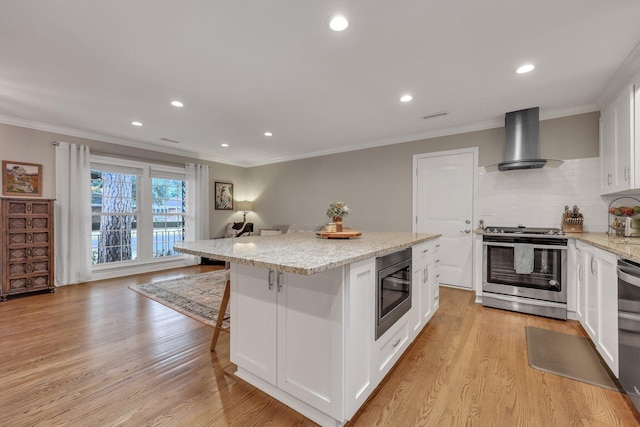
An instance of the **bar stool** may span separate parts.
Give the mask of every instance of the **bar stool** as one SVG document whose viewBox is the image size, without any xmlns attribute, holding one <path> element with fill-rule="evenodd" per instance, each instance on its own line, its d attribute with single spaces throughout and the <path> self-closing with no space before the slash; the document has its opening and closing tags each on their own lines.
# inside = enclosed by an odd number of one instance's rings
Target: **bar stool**
<svg viewBox="0 0 640 427">
<path fill-rule="evenodd" d="M 222 327 L 222 324 L 225 319 L 225 315 L 228 304 L 230 297 L 230 270 L 227 269 L 225 272 L 226 283 L 222 300 L 220 305 L 217 319 L 213 337 L 211 345 L 210 351 L 215 351 L 215 347 L 217 343 L 220 331 L 230 333 L 230 328 L 226 327 Z"/>
</svg>

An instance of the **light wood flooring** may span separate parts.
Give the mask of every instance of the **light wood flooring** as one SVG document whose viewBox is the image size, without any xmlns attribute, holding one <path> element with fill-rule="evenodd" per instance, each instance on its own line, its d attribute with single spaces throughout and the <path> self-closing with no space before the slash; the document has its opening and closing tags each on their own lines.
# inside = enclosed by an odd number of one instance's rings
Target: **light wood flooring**
<svg viewBox="0 0 640 427">
<path fill-rule="evenodd" d="M 56 293 L 8 299 L 0 305 L 0 426 L 224 426 L 228 425 L 285 426 L 312 426 L 312 422 L 234 376 L 234 366 L 229 361 L 229 336 L 222 333 L 216 354 L 208 352 L 213 329 L 129 290 L 126 286 L 173 278 L 211 270 L 210 265 L 193 267 L 59 288 Z M 579 324 L 484 308 L 474 302 L 473 292 L 442 287 L 440 309 L 388 377 L 347 425 L 357 426 L 640 426 L 640 417 L 625 395 L 531 369 L 526 360 L 525 326 L 529 325 L 585 336 Z"/>
</svg>

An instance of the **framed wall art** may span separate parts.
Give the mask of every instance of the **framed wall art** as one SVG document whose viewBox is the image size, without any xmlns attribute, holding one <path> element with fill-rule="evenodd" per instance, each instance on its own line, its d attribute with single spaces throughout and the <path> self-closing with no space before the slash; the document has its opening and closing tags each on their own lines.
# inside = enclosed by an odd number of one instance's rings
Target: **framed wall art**
<svg viewBox="0 0 640 427">
<path fill-rule="evenodd" d="M 2 160 L 2 179 L 3 195 L 8 196 L 42 196 L 42 165 L 22 162 Z"/>
<path fill-rule="evenodd" d="M 215 210 L 233 210 L 233 184 L 224 182 L 215 182 Z"/>
</svg>

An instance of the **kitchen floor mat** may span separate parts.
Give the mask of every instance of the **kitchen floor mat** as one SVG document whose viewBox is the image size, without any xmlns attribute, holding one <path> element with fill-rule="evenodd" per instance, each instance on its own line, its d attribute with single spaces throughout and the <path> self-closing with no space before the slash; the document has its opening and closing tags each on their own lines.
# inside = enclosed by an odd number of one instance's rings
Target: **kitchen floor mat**
<svg viewBox="0 0 640 427">
<path fill-rule="evenodd" d="M 550 373 L 616 391 L 621 391 L 613 375 L 601 359 L 596 350 L 587 338 L 534 327 L 526 326 L 526 340 L 529 365 L 533 368 Z"/>
</svg>

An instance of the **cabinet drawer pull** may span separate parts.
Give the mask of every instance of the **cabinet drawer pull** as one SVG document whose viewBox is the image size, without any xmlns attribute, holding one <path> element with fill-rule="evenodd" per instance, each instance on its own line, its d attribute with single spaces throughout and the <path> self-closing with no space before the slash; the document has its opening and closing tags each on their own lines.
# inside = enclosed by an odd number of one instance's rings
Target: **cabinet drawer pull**
<svg viewBox="0 0 640 427">
<path fill-rule="evenodd" d="M 401 338 L 397 338 L 395 342 L 392 345 L 393 348 L 397 347 L 401 341 Z"/>
<path fill-rule="evenodd" d="M 426 254 L 429 250 L 430 249 L 426 249 L 421 252 L 424 254 Z"/>
<path fill-rule="evenodd" d="M 277 274 L 278 276 L 277 283 L 278 281 L 277 286 L 278 292 L 280 292 L 283 286 L 283 281 L 284 281 L 282 277 L 283 273 L 284 272 L 278 272 Z"/>
<path fill-rule="evenodd" d="M 268 271 L 268 286 L 269 290 L 272 290 L 273 288 L 274 283 L 273 282 L 273 275 L 274 271 L 270 269 Z"/>
</svg>

